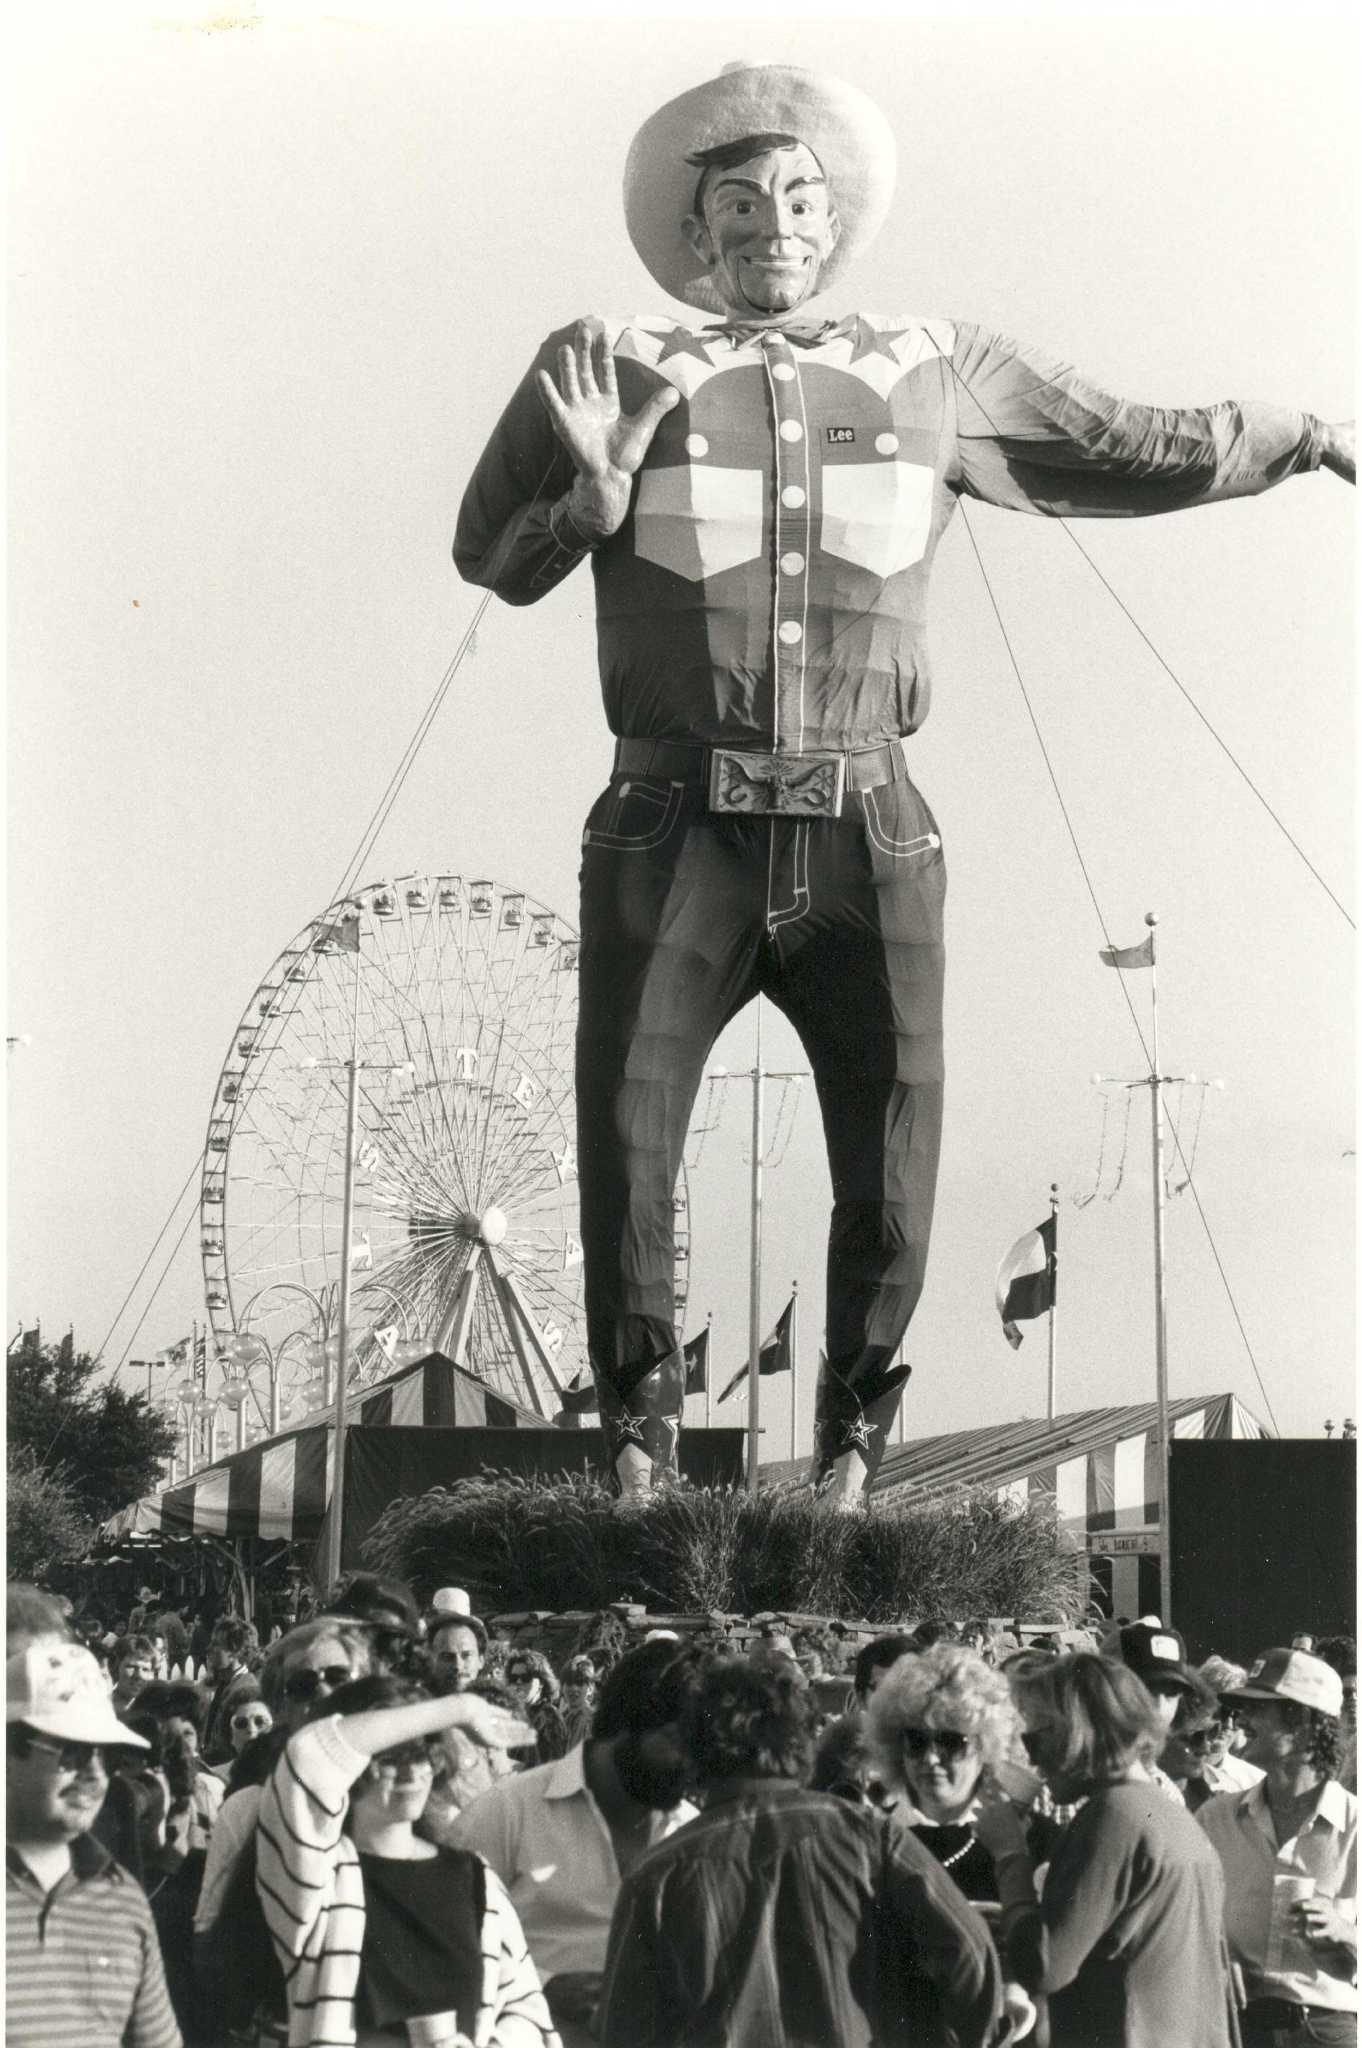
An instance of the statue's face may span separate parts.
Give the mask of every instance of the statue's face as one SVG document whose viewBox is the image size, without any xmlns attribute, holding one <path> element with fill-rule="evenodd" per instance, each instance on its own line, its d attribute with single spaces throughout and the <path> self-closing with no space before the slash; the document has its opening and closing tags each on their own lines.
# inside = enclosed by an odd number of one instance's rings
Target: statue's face
<svg viewBox="0 0 1362 2048">
<path fill-rule="evenodd" d="M 734 168 L 713 170 L 705 179 L 702 214 L 688 216 L 683 226 L 692 247 L 707 266 L 715 290 L 729 314 L 746 319 L 775 318 L 796 309 L 816 293 L 820 273 L 836 245 L 840 227 L 823 172 L 811 150 L 800 144 L 766 150 Z"/>
</svg>

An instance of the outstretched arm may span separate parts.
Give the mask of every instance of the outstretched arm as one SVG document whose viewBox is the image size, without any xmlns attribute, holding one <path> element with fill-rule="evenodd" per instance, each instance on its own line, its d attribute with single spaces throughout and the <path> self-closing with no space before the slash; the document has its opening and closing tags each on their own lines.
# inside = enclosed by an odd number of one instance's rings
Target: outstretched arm
<svg viewBox="0 0 1362 2048">
<path fill-rule="evenodd" d="M 663 416 L 678 402 L 679 393 L 667 384 L 652 392 L 636 414 L 625 414 L 620 407 L 613 353 L 600 322 L 578 322 L 573 343 L 559 346 L 557 383 L 544 368 L 536 373 L 540 394 L 556 434 L 572 458 L 576 474 L 566 507 L 574 525 L 591 541 L 606 538 L 618 530 L 628 512 L 633 480 Z"/>
<path fill-rule="evenodd" d="M 1321 467 L 1327 467 L 1347 482 L 1355 484 L 1355 422 L 1346 422 L 1322 425 Z"/>
</svg>

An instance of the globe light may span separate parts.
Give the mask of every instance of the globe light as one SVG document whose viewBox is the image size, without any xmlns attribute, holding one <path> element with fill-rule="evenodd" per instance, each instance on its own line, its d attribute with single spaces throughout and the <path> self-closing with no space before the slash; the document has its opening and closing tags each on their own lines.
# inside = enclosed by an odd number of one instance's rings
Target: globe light
<svg viewBox="0 0 1362 2048">
<path fill-rule="evenodd" d="M 176 1401 L 187 1404 L 192 1404 L 197 1398 L 199 1390 L 197 1381 L 191 1376 L 187 1376 L 175 1384 L 173 1391 Z"/>
<path fill-rule="evenodd" d="M 220 1398 L 222 1405 L 234 1414 L 240 1410 L 249 1398 L 247 1387 L 241 1381 L 231 1381 L 222 1391 Z"/>
<path fill-rule="evenodd" d="M 242 1366 L 250 1366 L 267 1357 L 267 1347 L 259 1337 L 247 1332 L 241 1332 L 234 1340 L 230 1348 L 233 1359 Z"/>
</svg>

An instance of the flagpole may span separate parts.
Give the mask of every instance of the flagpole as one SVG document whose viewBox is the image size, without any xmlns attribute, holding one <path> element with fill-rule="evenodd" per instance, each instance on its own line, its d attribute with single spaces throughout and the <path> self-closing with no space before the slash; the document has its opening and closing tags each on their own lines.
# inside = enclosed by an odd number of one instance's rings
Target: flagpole
<svg viewBox="0 0 1362 2048">
<path fill-rule="evenodd" d="M 712 1347 L 712 1329 L 713 1313 L 712 1308 L 707 1314 L 706 1333 L 707 1337 L 705 1357 L 706 1361 L 704 1394 L 705 1412 L 705 1429 L 712 1427 L 712 1374 L 713 1370 Z"/>
<path fill-rule="evenodd" d="M 790 1457 L 792 1462 L 796 1457 L 798 1346 L 798 1280 L 792 1282 L 791 1304 L 790 1343 L 791 1372 L 790 1377 Z"/>
<path fill-rule="evenodd" d="M 333 1423 L 333 1468 L 328 1553 L 328 1583 L 333 1586 L 340 1578 L 341 1570 L 349 1348 L 355 1153 L 359 1059 L 359 1012 L 362 954 L 356 946 L 351 1055 L 347 1066 L 346 1146 L 343 1197 L 341 1267 L 336 1378 Z"/>
<path fill-rule="evenodd" d="M 1150 935 L 1152 1076 L 1151 1080 L 1151 1123 L 1153 1192 L 1156 1366 L 1157 1452 L 1159 1482 L 1160 1614 L 1165 1624 L 1171 1626 L 1168 1385 L 1164 1264 L 1164 1217 L 1163 1126 L 1157 1000 L 1156 943 L 1157 915 L 1149 911 L 1145 919 Z"/>
<path fill-rule="evenodd" d="M 1047 1418 L 1052 1424 L 1055 1420 L 1057 1384 L 1056 1355 L 1057 1273 L 1058 1253 L 1057 1222 L 1059 1184 L 1051 1183 L 1050 1202 L 1055 1250 L 1054 1255 L 1055 1272 L 1048 1317 Z"/>
<path fill-rule="evenodd" d="M 747 1491 L 755 1495 L 758 1486 L 760 1375 L 761 1222 L 763 1129 L 763 1089 L 761 1031 L 761 996 L 755 998 L 755 1046 L 753 1081 L 751 1188 L 751 1252 L 750 1256 Z"/>
</svg>

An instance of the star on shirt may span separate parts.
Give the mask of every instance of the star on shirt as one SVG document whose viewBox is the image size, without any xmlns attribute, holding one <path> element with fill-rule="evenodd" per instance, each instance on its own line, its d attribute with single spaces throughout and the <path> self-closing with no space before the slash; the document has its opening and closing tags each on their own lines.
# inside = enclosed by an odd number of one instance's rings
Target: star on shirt
<svg viewBox="0 0 1362 2048">
<path fill-rule="evenodd" d="M 854 362 L 873 354 L 880 354 L 896 365 L 898 361 L 893 344 L 904 337 L 909 330 L 880 331 L 874 328 L 861 316 L 857 316 L 855 326 L 855 340 L 851 360 Z"/>
<path fill-rule="evenodd" d="M 714 366 L 701 336 L 677 326 L 665 339 L 657 360 L 659 366 L 673 356 L 683 354 L 696 357 L 709 368 Z"/>
</svg>

